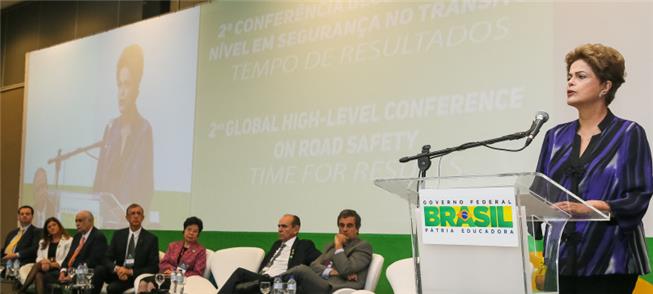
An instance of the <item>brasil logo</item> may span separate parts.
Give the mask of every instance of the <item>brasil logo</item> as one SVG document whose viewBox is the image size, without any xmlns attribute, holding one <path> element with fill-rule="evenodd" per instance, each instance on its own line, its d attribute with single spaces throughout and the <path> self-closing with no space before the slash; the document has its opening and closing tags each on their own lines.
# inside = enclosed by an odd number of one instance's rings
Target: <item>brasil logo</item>
<svg viewBox="0 0 653 294">
<path fill-rule="evenodd" d="M 463 227 L 492 228 L 513 228 L 512 211 L 512 206 L 424 206 L 425 227 L 432 227 L 459 228 Z"/>
</svg>

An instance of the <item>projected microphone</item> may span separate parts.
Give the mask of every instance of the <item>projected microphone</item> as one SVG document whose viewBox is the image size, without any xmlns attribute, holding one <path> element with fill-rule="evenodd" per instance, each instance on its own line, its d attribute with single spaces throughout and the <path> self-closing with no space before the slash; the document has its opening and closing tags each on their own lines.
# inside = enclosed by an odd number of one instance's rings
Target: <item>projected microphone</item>
<svg viewBox="0 0 653 294">
<path fill-rule="evenodd" d="M 548 121 L 549 117 L 548 113 L 547 113 L 543 111 L 538 111 L 532 124 L 530 129 L 527 132 L 526 144 L 524 145 L 528 146 L 539 132 L 543 124 Z"/>
</svg>

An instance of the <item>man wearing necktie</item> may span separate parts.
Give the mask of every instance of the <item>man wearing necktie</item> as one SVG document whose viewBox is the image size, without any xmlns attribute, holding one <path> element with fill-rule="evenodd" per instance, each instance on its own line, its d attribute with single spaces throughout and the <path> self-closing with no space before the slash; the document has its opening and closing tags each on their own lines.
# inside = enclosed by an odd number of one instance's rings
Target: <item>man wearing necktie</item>
<svg viewBox="0 0 653 294">
<path fill-rule="evenodd" d="M 229 278 L 224 285 L 218 285 L 220 289 L 219 293 L 259 293 L 258 282 L 262 280 L 272 280 L 272 278 L 282 274 L 292 267 L 303 264 L 308 265 L 320 255 L 320 251 L 316 249 L 314 243 L 310 240 L 299 239 L 297 235 L 299 232 L 301 224 L 300 219 L 295 215 L 287 214 L 282 216 L 278 223 L 278 232 L 279 238 L 273 245 L 264 258 L 260 265 L 258 274 L 239 267 Z"/>
<path fill-rule="evenodd" d="M 103 262 L 104 255 L 107 249 L 107 242 L 106 238 L 102 232 L 94 226 L 94 217 L 92 213 L 88 211 L 79 211 L 75 217 L 75 221 L 77 232 L 74 236 L 69 252 L 63 262 L 58 279 L 58 283 L 67 283 L 72 282 L 70 275 L 78 266 L 85 263 L 88 268 L 95 269 Z M 92 281 L 93 288 L 92 293 L 99 293 L 102 287 L 103 280 L 95 274 Z M 49 275 L 46 275 L 46 285 L 56 282 L 47 279 Z"/>
<path fill-rule="evenodd" d="M 33 207 L 25 205 L 27 206 L 21 206 L 18 210 L 18 217 L 19 227 L 9 232 L 5 240 L 2 250 L 2 261 L 3 263 L 9 260 L 19 260 L 21 265 L 28 263 L 34 262 L 36 258 L 36 254 L 38 247 L 38 243 L 41 236 L 41 230 L 32 225 L 33 213 Z"/>
<path fill-rule="evenodd" d="M 128 228 L 117 230 L 114 234 L 106 254 L 105 263 L 95 274 L 104 277 L 106 283 L 108 283 L 107 290 L 108 294 L 115 293 L 121 293 L 133 287 L 134 279 L 141 274 L 146 273 L 158 273 L 159 256 L 158 238 L 141 226 L 144 219 L 144 212 L 142 207 L 138 204 L 131 204 L 126 211 L 126 219 L 129 224 Z"/>
</svg>

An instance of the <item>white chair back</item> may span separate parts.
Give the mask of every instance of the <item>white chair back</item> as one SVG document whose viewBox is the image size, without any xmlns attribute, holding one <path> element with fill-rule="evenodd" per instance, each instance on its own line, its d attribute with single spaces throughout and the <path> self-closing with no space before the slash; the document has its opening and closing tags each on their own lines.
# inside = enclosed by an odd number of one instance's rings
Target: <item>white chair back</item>
<svg viewBox="0 0 653 294">
<path fill-rule="evenodd" d="M 211 271 L 219 289 L 239 266 L 250 271 L 256 272 L 264 256 L 264 249 L 253 247 L 235 247 L 215 251 L 211 256 L 210 261 L 210 265 Z"/>
<path fill-rule="evenodd" d="M 134 282 L 133 289 L 138 289 L 139 287 L 139 285 L 142 279 L 153 276 L 155 275 L 151 273 L 143 273 L 135 278 Z M 105 293 L 107 292 L 103 292 L 101 293 Z M 104 289 L 103 291 L 105 291 Z"/>
<path fill-rule="evenodd" d="M 369 266 L 367 275 L 364 287 L 364 291 L 371 292 L 374 292 L 378 283 L 382 269 L 384 260 L 383 256 L 374 253 Z M 355 293 L 362 290 L 357 290 L 350 288 L 342 288 L 337 290 L 332 294 L 350 294 Z M 366 293 L 362 292 L 360 293 Z"/>
<path fill-rule="evenodd" d="M 368 290 L 374 292 L 378 283 L 381 274 L 384 261 L 384 257 L 375 253 L 372 255 L 372 259 L 369 266 L 366 280 L 364 290 Z"/>
<path fill-rule="evenodd" d="M 27 277 L 35 263 L 29 263 L 22 265 L 19 269 L 18 275 L 18 279 L 22 285 L 23 284 L 24 284 Z"/>
<path fill-rule="evenodd" d="M 395 294 L 416 294 L 416 286 L 414 264 L 413 257 L 410 258 L 402 259 L 395 262 L 388 266 L 386 270 L 386 276 Z"/>
<path fill-rule="evenodd" d="M 198 276 L 191 276 L 186 278 L 184 288 L 184 294 L 199 294 L 216 293 L 217 290 L 210 281 L 205 278 Z"/>
<path fill-rule="evenodd" d="M 206 249 L 206 267 L 203 273 L 203 277 L 207 279 L 209 278 L 211 273 L 210 262 L 211 255 L 213 254 L 213 251 L 209 249 Z"/>
</svg>

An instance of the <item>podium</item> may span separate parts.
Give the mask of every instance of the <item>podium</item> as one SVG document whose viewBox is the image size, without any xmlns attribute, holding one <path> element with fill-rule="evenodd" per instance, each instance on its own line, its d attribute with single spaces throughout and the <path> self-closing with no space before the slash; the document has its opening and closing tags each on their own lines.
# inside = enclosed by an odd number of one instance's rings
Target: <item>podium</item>
<svg viewBox="0 0 653 294">
<path fill-rule="evenodd" d="M 418 293 L 433 294 L 478 294 L 557 293 L 558 285 L 557 279 L 558 247 L 566 223 L 576 221 L 608 221 L 610 216 L 585 204 L 583 200 L 541 173 L 514 173 L 508 174 L 374 180 L 377 186 L 408 201 L 415 271 L 416 288 Z M 544 259 L 540 269 L 530 261 L 537 257 L 537 242 L 528 233 L 544 225 Z M 563 201 L 575 202 L 588 207 L 589 213 L 581 215 L 572 215 L 552 205 Z"/>
</svg>

